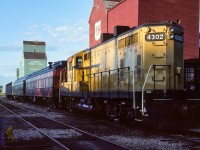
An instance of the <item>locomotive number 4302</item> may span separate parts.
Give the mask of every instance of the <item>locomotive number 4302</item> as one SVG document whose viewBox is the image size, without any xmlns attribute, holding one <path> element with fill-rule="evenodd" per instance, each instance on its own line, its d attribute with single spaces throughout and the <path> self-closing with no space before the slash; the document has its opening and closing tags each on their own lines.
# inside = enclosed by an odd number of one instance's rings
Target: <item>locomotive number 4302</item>
<svg viewBox="0 0 200 150">
<path fill-rule="evenodd" d="M 161 41 L 165 40 L 165 33 L 161 32 L 162 33 L 149 33 L 145 35 L 145 40 L 148 41 Z"/>
</svg>

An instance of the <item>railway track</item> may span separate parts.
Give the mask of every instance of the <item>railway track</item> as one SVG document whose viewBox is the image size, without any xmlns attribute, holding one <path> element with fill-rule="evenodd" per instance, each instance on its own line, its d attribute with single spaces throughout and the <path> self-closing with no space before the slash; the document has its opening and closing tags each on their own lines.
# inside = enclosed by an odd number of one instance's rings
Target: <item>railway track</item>
<svg viewBox="0 0 200 150">
<path fill-rule="evenodd" d="M 181 131 L 177 131 L 173 133 L 174 132 L 168 133 L 160 133 L 159 135 L 166 137 L 160 141 L 163 141 L 173 143 L 181 143 L 179 142 L 185 143 L 184 146 L 187 149 L 200 149 L 200 133 L 198 132 L 194 133 L 196 132 L 191 132 L 188 130 L 183 130 Z"/>
<path fill-rule="evenodd" d="M 66 149 L 64 150 L 73 149 L 88 149 L 108 149 L 129 149 L 127 148 L 99 137 L 89 133 L 82 130 L 69 125 L 55 120 L 51 118 L 49 118 L 41 114 L 13 104 L 4 100 L 0 100 L 0 106 L 11 113 L 29 126 L 37 132 L 38 132 L 42 135 L 42 139 L 44 139 L 45 143 L 50 143 L 46 145 L 45 144 L 41 144 L 40 148 L 45 147 L 51 149 L 53 147 L 57 149 Z M 69 138 L 55 137 L 50 134 L 49 135 L 49 131 L 60 131 L 60 130 L 65 134 L 75 134 L 75 137 Z M 34 145 L 26 146 L 22 147 L 24 146 L 17 147 L 20 149 L 25 149 L 30 148 Z M 4 149 L 12 149 L 12 146 L 8 146 Z M 36 117 L 28 117 L 32 115 Z M 17 149 L 16 145 L 13 149 Z M 27 115 L 22 115 L 22 114 L 26 114 Z M 39 148 L 38 144 L 37 147 Z"/>
<path fill-rule="evenodd" d="M 113 131 L 96 130 L 91 132 L 91 129 L 87 126 L 95 126 L 97 125 L 91 122 L 94 122 L 92 117 L 90 120 L 84 121 L 85 123 L 85 127 L 82 127 L 83 123 L 75 127 L 83 129 L 74 130 L 77 128 L 72 128 L 75 124 L 68 125 L 68 127 L 79 133 L 84 134 L 85 131 L 92 133 L 91 135 L 95 134 L 97 138 L 102 137 L 99 139 L 105 139 L 108 141 L 113 141 L 110 143 L 119 143 L 116 145 L 120 145 L 120 148 L 116 148 L 119 149 L 174 149 L 200 149 L 200 133 L 198 132 L 191 132 L 187 130 L 186 131 L 172 132 L 168 133 L 164 132 L 158 133 L 153 131 L 147 130 L 145 130 L 139 127 L 132 127 L 128 125 L 123 125 L 111 123 L 107 123 L 106 127 Z M 17 107 L 22 107 L 20 108 L 14 108 L 16 109 L 20 109 L 25 111 L 26 112 L 22 113 L 27 115 L 21 115 L 20 111 L 20 116 L 29 116 L 29 113 L 34 115 L 37 116 L 36 118 L 41 115 L 42 112 L 40 106 L 38 109 L 36 106 L 26 105 L 16 102 L 12 101 L 8 101 L 5 99 L 1 101 L 6 105 L 8 105 L 3 102 L 8 102 Z M 68 121 L 54 118 L 57 120 L 53 120 L 59 123 L 59 127 L 57 127 L 53 124 L 48 123 L 51 128 L 55 127 L 56 128 L 62 128 L 69 129 L 65 126 L 66 127 L 61 127 L 61 125 L 65 125 Z M 57 145 L 57 144 L 51 140 L 48 141 L 52 141 L 47 145 L 46 146 L 51 147 Z M 75 141 L 76 146 L 81 143 L 80 142 L 81 140 L 79 136 Z M 89 143 L 86 142 L 86 144 L 85 148 L 90 149 L 91 144 L 87 147 Z M 35 113 L 30 110 L 35 110 L 41 112 L 39 113 Z M 85 135 L 81 136 L 84 137 L 85 141 L 89 141 L 85 136 Z M 103 149 L 107 148 L 107 144 L 106 143 L 103 147 Z M 39 127 L 39 129 L 43 129 L 47 127 L 45 127 Z M 40 149 L 45 146 L 41 144 Z M 52 117 L 50 118 L 46 117 L 52 121 Z M 121 130 L 118 133 L 117 132 L 116 134 L 117 130 Z M 125 130 L 129 130 L 128 134 Z M 69 149 L 74 149 L 74 146 L 73 148 L 69 147 Z M 64 139 L 61 139 L 57 141 L 61 141 Z M 76 147 L 76 149 L 82 149 L 77 147 Z M 46 114 L 45 114 L 41 116 L 46 116 Z M 101 126 L 104 128 L 105 130 L 105 126 Z M 105 134 L 105 133 L 109 132 L 111 133 Z M 122 144 L 125 147 L 121 147 Z M 63 149 L 65 149 L 60 146 L 59 147 Z M 93 148 L 93 149 L 97 149 L 97 147 Z M 58 149 L 58 146 L 55 148 Z M 64 116 L 67 114 L 63 114 Z M 117 126 L 117 128 L 115 127 L 113 126 Z M 114 130 L 112 129 L 110 128 L 114 128 Z M 68 141 L 71 139 L 67 139 Z M 97 121 L 99 120 L 94 119 Z M 86 130 L 84 129 L 89 128 Z M 92 143 L 93 145 L 94 146 L 94 143 Z M 87 121 L 88 124 L 86 124 Z M 46 122 L 48 121 L 43 121 Z M 81 131 L 84 130 L 83 132 Z"/>
</svg>

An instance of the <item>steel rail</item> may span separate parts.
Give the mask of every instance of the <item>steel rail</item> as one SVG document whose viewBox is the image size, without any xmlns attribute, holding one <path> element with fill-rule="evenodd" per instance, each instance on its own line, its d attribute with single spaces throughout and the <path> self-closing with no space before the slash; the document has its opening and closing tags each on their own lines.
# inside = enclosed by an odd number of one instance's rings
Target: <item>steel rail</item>
<svg viewBox="0 0 200 150">
<path fill-rule="evenodd" d="M 200 137 L 196 138 L 198 137 L 193 138 L 195 137 L 188 137 L 188 135 L 180 135 L 182 136 L 178 135 L 172 135 L 164 133 L 156 133 L 160 136 L 162 136 L 171 138 L 175 140 L 178 140 L 186 142 L 189 144 L 194 144 L 196 145 L 191 145 L 189 146 L 194 146 L 194 148 L 190 148 L 193 149 L 197 149 L 195 147 L 200 147 Z"/>
<path fill-rule="evenodd" d="M 71 128 L 80 132 L 96 138 L 106 142 L 117 146 L 125 149 L 130 150 L 129 148 L 119 145 L 118 144 L 104 139 L 95 135 L 85 131 L 72 126 L 61 122 L 56 120 L 54 120 L 39 113 L 33 111 L 26 108 L 21 107 L 17 105 L 6 101 L 7 102 L 3 101 L 4 102 L 17 107 L 30 112 L 34 114 L 38 115 L 45 118 L 58 123 L 67 127 Z"/>
<path fill-rule="evenodd" d="M 71 150 L 68 148 L 64 145 L 55 139 L 49 136 L 41 130 L 26 120 L 21 117 L 17 114 L 3 105 L 1 103 L 0 105 L 10 112 L 12 113 L 22 120 L 28 124 L 32 127 L 34 128 L 47 137 L 53 141 L 66 150 Z"/>
</svg>

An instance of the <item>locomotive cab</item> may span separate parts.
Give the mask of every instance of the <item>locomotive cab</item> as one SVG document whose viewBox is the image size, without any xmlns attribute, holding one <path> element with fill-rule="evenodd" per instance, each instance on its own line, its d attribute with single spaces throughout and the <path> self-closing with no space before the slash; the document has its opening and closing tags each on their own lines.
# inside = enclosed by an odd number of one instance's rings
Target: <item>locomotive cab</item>
<svg viewBox="0 0 200 150">
<path fill-rule="evenodd" d="M 149 25 L 140 29 L 140 30 L 143 40 L 141 56 L 142 54 L 142 65 L 141 98 L 141 105 L 139 100 L 135 101 L 137 107 L 139 107 L 142 113 L 139 118 L 143 119 L 146 117 L 149 119 L 156 120 L 153 118 L 161 118 L 163 120 L 170 116 L 174 114 L 179 114 L 179 117 L 174 120 L 180 120 L 180 116 L 185 113 L 182 108 L 186 105 L 186 98 L 182 96 L 185 93 L 184 88 L 184 76 L 183 37 L 183 28 L 176 24 L 169 24 L 163 25 Z"/>
<path fill-rule="evenodd" d="M 72 109 L 76 109 L 73 107 L 76 107 L 77 108 L 80 101 L 86 101 L 88 92 L 88 78 L 86 74 L 90 68 L 91 67 L 87 67 L 90 65 L 90 58 L 86 56 L 90 55 L 88 54 L 90 53 L 89 50 L 84 50 L 74 55 L 67 59 L 67 68 L 65 72 L 63 72 L 67 74 L 61 76 L 66 76 L 66 81 L 62 82 L 61 85 L 60 89 L 61 101 L 60 103 L 64 103 L 63 106 L 63 107 L 71 110 Z"/>
<path fill-rule="evenodd" d="M 146 41 L 141 45 L 143 46 L 142 57 L 142 65 L 143 71 L 142 84 L 144 85 L 145 83 L 145 89 L 154 90 L 158 89 L 161 90 L 176 89 L 183 90 L 184 88 L 183 79 L 184 81 L 184 76 L 183 69 L 184 71 L 183 50 L 183 29 L 177 25 L 171 24 L 169 24 L 165 26 L 151 26 L 145 27 L 140 30 L 145 38 L 141 37 Z M 147 77 L 146 83 L 144 82 Z"/>
</svg>

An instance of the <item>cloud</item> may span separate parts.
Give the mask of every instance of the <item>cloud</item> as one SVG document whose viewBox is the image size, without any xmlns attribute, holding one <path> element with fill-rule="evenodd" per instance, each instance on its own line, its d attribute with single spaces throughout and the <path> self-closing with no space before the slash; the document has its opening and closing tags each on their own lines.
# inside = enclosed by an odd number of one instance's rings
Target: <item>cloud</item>
<svg viewBox="0 0 200 150">
<path fill-rule="evenodd" d="M 5 77 L 15 77 L 16 75 L 16 67 L 17 69 L 16 65 L 8 65 L 4 66 L 6 65 L 1 66 L 0 64 L 0 76 Z"/>
<path fill-rule="evenodd" d="M 37 28 L 41 25 L 36 24 L 34 25 L 32 25 L 31 28 Z"/>
<path fill-rule="evenodd" d="M 58 46 L 52 45 L 47 44 L 46 48 L 47 52 L 50 51 L 58 51 L 59 50 Z M 46 42 L 49 43 L 49 41 Z"/>
<path fill-rule="evenodd" d="M 38 25 L 40 24 L 30 25 L 29 27 L 24 33 L 24 39 L 33 40 L 41 40 L 51 44 L 52 45 L 57 45 L 58 47 L 63 45 L 70 44 L 80 44 L 81 42 L 85 42 L 89 40 L 88 36 L 89 36 L 88 32 L 89 33 L 88 29 L 89 29 L 87 22 L 79 21 L 79 22 L 72 24 L 68 23 L 64 23 L 56 26 L 53 26 L 44 24 Z"/>
<path fill-rule="evenodd" d="M 23 34 L 27 35 L 31 35 L 35 33 L 28 31 L 30 32 L 26 32 Z"/>
<path fill-rule="evenodd" d="M 12 44 L 2 45 L 0 45 L 0 57 L 1 61 L 0 68 L 0 73 L 1 83 L 0 84 L 5 84 L 11 81 L 15 78 L 16 78 L 16 69 L 17 67 L 18 69 L 20 60 L 21 60 L 23 48 L 23 40 L 28 40 L 33 41 L 37 40 L 46 42 L 46 50 L 48 61 L 52 61 L 65 60 L 72 55 L 81 50 L 88 48 L 89 34 L 87 21 L 79 21 L 75 23 L 72 23 L 67 22 L 60 24 L 56 25 L 40 24 L 34 24 L 30 25 L 30 21 L 23 30 L 21 35 L 17 34 L 16 37 L 17 41 L 13 41 Z M 6 81 L 2 80 L 6 77 Z M 11 64 L 10 66 L 7 64 Z"/>
<path fill-rule="evenodd" d="M 0 80 L 1 78 L 0 85 L 4 86 L 3 87 L 3 92 L 5 92 L 5 90 L 6 84 L 7 84 L 14 81 L 16 78 L 15 77 L 5 76 L 1 76 L 0 74 Z"/>
<path fill-rule="evenodd" d="M 66 32 L 70 29 L 66 26 L 62 26 L 55 28 L 55 31 L 61 33 L 62 32 Z"/>
<path fill-rule="evenodd" d="M 16 45 L 0 45 L 0 52 L 4 52 L 13 51 L 22 51 L 22 46 Z"/>
</svg>

